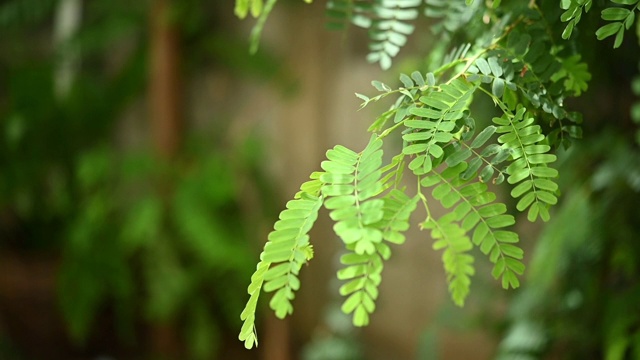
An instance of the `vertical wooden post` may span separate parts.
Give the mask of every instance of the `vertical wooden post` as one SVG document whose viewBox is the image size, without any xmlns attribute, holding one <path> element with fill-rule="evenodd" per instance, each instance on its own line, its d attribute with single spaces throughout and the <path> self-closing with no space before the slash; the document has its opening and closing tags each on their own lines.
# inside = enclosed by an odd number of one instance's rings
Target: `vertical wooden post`
<svg viewBox="0 0 640 360">
<path fill-rule="evenodd" d="M 151 7 L 150 32 L 150 48 L 149 100 L 150 122 L 153 144 L 157 153 L 161 156 L 167 158 L 174 156 L 180 144 L 182 127 L 181 117 L 182 101 L 179 49 L 179 32 L 170 16 L 171 0 L 153 0 Z"/>
<path fill-rule="evenodd" d="M 278 319 L 271 313 L 264 317 L 264 332 L 263 343 L 261 346 L 261 360 L 291 360 L 291 343 L 290 324 L 289 319 Z"/>
<path fill-rule="evenodd" d="M 149 24 L 150 28 L 149 69 L 148 93 L 150 130 L 154 151 L 159 158 L 165 161 L 169 161 L 174 158 L 178 150 L 182 136 L 182 88 L 180 72 L 179 32 L 170 14 L 172 0 L 151 0 Z M 181 348 L 178 333 L 174 318 L 168 319 L 157 321 L 150 326 L 150 344 L 152 356 L 158 359 L 180 359 Z M 170 184 L 160 183 L 160 190 L 163 195 L 167 195 L 170 191 Z"/>
</svg>

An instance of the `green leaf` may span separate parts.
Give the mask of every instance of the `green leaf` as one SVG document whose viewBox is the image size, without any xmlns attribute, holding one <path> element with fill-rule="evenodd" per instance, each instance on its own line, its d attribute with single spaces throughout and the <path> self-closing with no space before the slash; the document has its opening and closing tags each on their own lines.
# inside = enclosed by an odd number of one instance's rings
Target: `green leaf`
<svg viewBox="0 0 640 360">
<path fill-rule="evenodd" d="M 464 161 L 470 157 L 472 153 L 470 149 L 465 147 L 466 148 L 461 148 L 457 151 L 446 158 L 446 162 L 448 166 L 452 167 Z"/>
<path fill-rule="evenodd" d="M 484 58 L 478 58 L 475 63 L 475 64 L 482 73 L 482 74 L 487 75 L 491 75 L 492 71 L 491 72 L 491 68 L 488 63 Z"/>
<path fill-rule="evenodd" d="M 611 23 L 603 26 L 599 28 L 596 32 L 596 36 L 598 40 L 601 40 L 606 38 L 612 35 L 617 33 L 618 31 L 622 29 L 622 23 L 614 22 L 616 23 Z"/>
<path fill-rule="evenodd" d="M 516 170 L 511 173 L 507 180 L 510 184 L 514 184 L 517 183 L 530 176 L 531 170 L 528 168 L 523 168 Z"/>
<path fill-rule="evenodd" d="M 482 164 L 482 159 L 477 157 L 475 158 L 469 162 L 468 166 L 465 170 L 461 175 L 461 179 L 468 180 L 475 176 L 475 175 Z"/>
<path fill-rule="evenodd" d="M 531 41 L 532 40 L 530 35 L 525 33 L 525 34 L 521 33 L 515 30 L 508 35 L 507 40 L 507 47 L 514 50 L 513 51 L 517 56 L 522 57 L 528 52 Z"/>
<path fill-rule="evenodd" d="M 614 49 L 620 47 L 623 41 L 625 29 L 621 26 L 616 35 L 614 43 Z"/>
<path fill-rule="evenodd" d="M 420 72 L 419 71 L 415 71 L 411 73 L 411 78 L 415 81 L 418 86 L 425 86 L 425 82 L 424 78 Z"/>
<path fill-rule="evenodd" d="M 325 185 L 322 190 L 324 195 L 327 196 L 338 196 L 349 195 L 353 194 L 354 190 L 354 186 L 349 184 L 340 184 L 338 185 L 332 184 L 330 185 Z"/>
<path fill-rule="evenodd" d="M 557 197 L 554 195 L 546 191 L 539 191 L 536 193 L 538 198 L 542 201 L 550 205 L 555 205 L 557 202 Z"/>
<path fill-rule="evenodd" d="M 352 174 L 355 169 L 355 167 L 351 165 L 348 165 L 333 161 L 324 161 L 322 162 L 321 163 L 321 168 L 327 172 L 339 174 Z"/>
<path fill-rule="evenodd" d="M 623 5 L 634 5 L 638 3 L 638 0 L 610 0 L 614 3 L 615 3 Z"/>
<path fill-rule="evenodd" d="M 604 9 L 601 14 L 602 19 L 604 20 L 611 21 L 624 20 L 631 12 L 630 10 L 625 8 L 620 8 L 612 7 L 610 8 Z"/>
<path fill-rule="evenodd" d="M 478 212 L 481 217 L 485 218 L 489 218 L 498 215 L 504 214 L 506 211 L 506 207 L 504 204 L 500 203 L 493 203 L 495 204 L 488 205 L 479 209 Z"/>
<path fill-rule="evenodd" d="M 357 97 L 364 101 L 366 105 L 370 100 L 370 98 L 365 95 L 359 93 L 355 93 L 356 97 Z"/>
<path fill-rule="evenodd" d="M 236 0 L 235 5 L 235 10 L 234 8 L 235 15 L 241 19 L 245 18 L 249 12 L 250 0 Z"/>
<path fill-rule="evenodd" d="M 438 158 L 442 156 L 444 152 L 443 151 L 443 150 L 439 145 L 435 144 L 431 144 L 428 149 L 429 154 L 433 156 L 434 158 Z"/>
<path fill-rule="evenodd" d="M 428 86 L 434 86 L 436 81 L 435 82 L 435 77 L 433 73 L 430 72 L 426 74 L 427 78 L 426 78 Z"/>
<path fill-rule="evenodd" d="M 497 58 L 495 57 L 490 57 L 488 60 L 488 64 L 494 76 L 497 78 L 501 77 L 503 74 L 503 70 L 499 63 Z"/>
<path fill-rule="evenodd" d="M 579 7 L 572 7 L 567 9 L 567 11 L 563 12 L 563 13 L 560 18 L 561 21 L 564 22 L 568 21 L 574 18 L 579 14 L 580 14 L 581 10 Z"/>
<path fill-rule="evenodd" d="M 439 249 L 445 249 L 442 256 L 443 261 L 449 284 L 449 290 L 456 305 L 462 306 L 469 292 L 470 278 L 475 272 L 473 265 L 473 257 L 465 253 L 472 247 L 470 241 L 463 230 L 457 224 L 449 222 L 448 218 L 444 217 L 437 221 L 429 218 L 423 225 L 428 228 L 432 228 L 431 236 L 435 241 L 434 248 Z"/>
<path fill-rule="evenodd" d="M 494 134 L 496 130 L 496 126 L 488 126 L 480 132 L 473 141 L 470 146 L 472 148 L 477 148 L 485 144 L 488 139 Z"/>
<path fill-rule="evenodd" d="M 400 74 L 399 80 L 400 78 L 400 80 L 406 88 L 410 88 L 414 86 L 414 82 L 413 81 L 410 77 L 405 74 Z"/>
<path fill-rule="evenodd" d="M 531 192 L 530 192 L 525 195 L 518 201 L 517 206 L 516 205 L 517 210 L 522 211 L 526 210 L 528 207 L 532 205 L 535 199 L 535 193 Z"/>
<path fill-rule="evenodd" d="M 501 228 L 510 226 L 514 224 L 515 222 L 514 217 L 510 215 L 499 215 L 486 219 L 486 221 L 487 225 L 491 228 Z"/>
<path fill-rule="evenodd" d="M 534 181 L 530 180 L 527 180 L 515 186 L 511 192 L 511 195 L 513 198 L 517 198 L 530 191 L 533 187 Z"/>
<path fill-rule="evenodd" d="M 501 98 L 504 94 L 505 86 L 504 80 L 500 79 L 501 78 L 497 78 L 493 81 L 492 90 L 493 95 L 497 97 L 497 98 Z"/>
<path fill-rule="evenodd" d="M 424 152 L 425 151 L 429 148 L 429 144 L 423 143 L 417 143 L 419 144 L 415 144 L 409 145 L 403 148 L 402 152 L 404 153 L 402 154 L 410 155 Z"/>
<path fill-rule="evenodd" d="M 558 185 L 552 181 L 547 179 L 539 178 L 537 178 L 533 180 L 533 182 L 537 188 L 550 191 L 550 192 L 554 192 L 558 189 Z"/>
<path fill-rule="evenodd" d="M 494 170 L 493 166 L 489 165 L 488 165 L 483 168 L 479 175 L 480 179 L 480 181 L 485 183 L 489 181 L 494 174 Z"/>
<path fill-rule="evenodd" d="M 548 167 L 535 167 L 531 169 L 531 171 L 532 175 L 537 177 L 554 178 L 558 176 L 558 172 L 556 169 Z"/>
<path fill-rule="evenodd" d="M 327 159 L 348 165 L 353 165 L 357 162 L 358 154 L 351 150 L 341 145 L 338 145 L 331 149 L 326 152 Z"/>
<path fill-rule="evenodd" d="M 574 22 L 576 21 L 570 21 L 565 28 L 561 36 L 565 40 L 570 38 L 576 23 Z"/>
<path fill-rule="evenodd" d="M 263 7 L 263 5 L 262 0 L 252 0 L 251 3 L 251 13 L 253 17 L 257 17 L 261 14 Z"/>
</svg>

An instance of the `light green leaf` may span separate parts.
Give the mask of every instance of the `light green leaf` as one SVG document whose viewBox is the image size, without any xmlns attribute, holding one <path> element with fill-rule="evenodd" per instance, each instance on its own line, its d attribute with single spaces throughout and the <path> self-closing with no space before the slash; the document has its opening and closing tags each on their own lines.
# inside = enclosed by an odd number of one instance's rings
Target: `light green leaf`
<svg viewBox="0 0 640 360">
<path fill-rule="evenodd" d="M 616 23 L 611 23 L 603 26 L 599 28 L 596 32 L 597 39 L 600 40 L 604 39 L 612 35 L 617 33 L 621 28 L 622 30 L 622 23 L 614 22 Z"/>
<path fill-rule="evenodd" d="M 480 132 L 473 141 L 470 146 L 472 148 L 477 148 L 485 144 L 488 139 L 494 134 L 496 130 L 496 126 L 488 126 Z"/>
</svg>

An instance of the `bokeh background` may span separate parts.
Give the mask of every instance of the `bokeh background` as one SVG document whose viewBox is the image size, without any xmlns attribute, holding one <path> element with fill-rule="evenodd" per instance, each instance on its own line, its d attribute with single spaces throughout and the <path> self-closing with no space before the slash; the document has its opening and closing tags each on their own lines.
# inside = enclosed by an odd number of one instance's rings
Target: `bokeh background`
<svg viewBox="0 0 640 360">
<path fill-rule="evenodd" d="M 523 353 L 521 358 L 622 359 L 640 355 L 640 160 L 635 123 L 640 117 L 635 94 L 640 93 L 638 40 L 630 32 L 623 47 L 614 53 L 610 44 L 591 37 L 599 19 L 583 20 L 582 52 L 594 76 L 588 93 L 567 105 L 584 112 L 584 139 L 560 154 L 562 200 L 547 227 L 521 221 L 519 229 L 529 268 L 521 290 L 505 292 L 489 275 L 489 264 L 480 264 L 468 305 L 460 310 L 449 301 L 439 253 L 433 251 L 427 234 L 413 229 L 385 268 L 378 305 L 369 328 L 354 329 L 340 311 L 335 276 L 340 246 L 325 212 L 311 234 L 317 256 L 303 271 L 293 316 L 282 322 L 264 310 L 259 325 L 260 348 L 248 352 L 237 338 L 248 282 L 263 244 L 279 211 L 323 158 L 325 150 L 339 143 L 358 150 L 367 143 L 366 127 L 386 107 L 383 103 L 358 111 L 360 101 L 353 93 L 372 93 L 371 79 L 394 83 L 397 72 L 419 69 L 432 41 L 428 23 L 422 22 L 390 72 L 366 63 L 367 35 L 362 31 L 334 32 L 325 29 L 324 2 L 280 1 L 268 21 L 258 53 L 250 57 L 248 39 L 253 22 L 235 19 L 232 1 L 8 0 L 0 1 L 0 359 L 486 359 Z"/>
</svg>

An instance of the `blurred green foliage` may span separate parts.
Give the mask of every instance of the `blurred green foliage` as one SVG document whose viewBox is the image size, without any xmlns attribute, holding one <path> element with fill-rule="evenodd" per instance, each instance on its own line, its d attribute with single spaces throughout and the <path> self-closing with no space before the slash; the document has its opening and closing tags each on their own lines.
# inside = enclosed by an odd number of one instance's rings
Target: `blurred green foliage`
<svg viewBox="0 0 640 360">
<path fill-rule="evenodd" d="M 64 241 L 64 234 L 59 231 L 61 223 L 73 213 L 73 201 L 78 189 L 74 173 L 80 154 L 98 142 L 109 139 L 118 116 L 144 86 L 144 56 L 143 49 L 130 53 L 123 65 L 112 74 L 105 72 L 104 53 L 117 39 L 106 42 L 91 38 L 85 42 L 99 47 L 103 53 L 89 53 L 81 59 L 85 65 L 80 68 L 69 94 L 63 98 L 55 95 L 54 76 L 56 69 L 56 54 L 47 44 L 49 33 L 44 31 L 47 11 L 53 7 L 44 7 L 42 13 L 33 9 L 34 14 L 26 18 L 34 20 L 23 24 L 17 21 L 25 14 L 18 11 L 10 13 L 11 8 L 22 9 L 20 1 L 12 1 L 2 7 L 0 13 L 14 15 L 17 19 L 1 29 L 4 36 L 11 37 L 13 41 L 3 41 L 0 50 L 0 73 L 5 81 L 0 89 L 4 101 L 0 102 L 1 127 L 3 135 L 0 139 L 0 162 L 4 171 L 0 180 L 0 203 L 8 207 L 19 219 L 28 219 L 29 226 L 23 226 L 23 230 L 31 233 L 23 237 L 29 241 L 22 245 L 39 247 L 55 246 Z M 89 29 L 78 34 L 78 39 L 102 27 L 113 29 L 121 26 L 108 20 L 111 16 L 118 17 L 118 13 L 97 15 L 96 25 L 86 25 Z"/>
<path fill-rule="evenodd" d="M 234 145 L 226 140 L 228 115 L 213 110 L 208 130 L 195 137 L 188 129 L 180 152 L 171 160 L 161 160 L 145 148 L 128 148 L 118 145 L 119 123 L 127 109 L 144 95 L 147 79 L 149 3 L 118 0 L 83 2 L 81 26 L 66 45 L 81 49 L 72 86 L 67 94 L 56 92 L 55 79 L 63 52 L 52 44 L 51 27 L 59 1 L 11 0 L 0 5 L 0 37 L 12 40 L 0 42 L 0 233 L 0 252 L 8 254 L 49 252 L 61 255 L 57 296 L 71 337 L 79 346 L 105 329 L 98 328 L 98 319 L 107 309 L 114 314 L 115 327 L 124 344 L 141 344 L 140 324 L 174 324 L 192 359 L 211 359 L 220 351 L 223 330 L 238 328 L 237 316 L 244 300 L 244 281 L 251 273 L 253 254 L 248 238 L 255 237 L 270 190 L 257 165 L 261 151 L 259 138 L 249 137 Z M 220 20 L 221 5 L 194 1 L 177 2 L 171 13 L 180 28 L 185 72 L 187 76 L 208 67 L 221 67 L 227 72 L 260 78 L 290 87 L 290 81 L 279 75 L 277 62 L 267 54 L 246 60 L 246 42 L 234 41 Z M 247 186 L 259 188 L 265 199 L 253 199 L 243 192 Z M 148 135 L 141 133 L 141 143 L 146 144 Z"/>
<path fill-rule="evenodd" d="M 544 358 L 550 354 L 563 354 L 563 358 L 580 359 L 608 359 L 612 360 L 633 359 L 640 357 L 640 312 L 638 306 L 640 295 L 640 244 L 637 239 L 640 232 L 640 214 L 635 210 L 640 201 L 640 153 L 627 134 L 620 134 L 609 129 L 587 143 L 576 144 L 564 158 L 562 169 L 572 169 L 563 180 L 566 190 L 565 199 L 554 220 L 543 230 L 531 262 L 528 286 L 511 301 L 509 330 L 501 345 L 502 358 L 509 359 L 519 356 L 533 359 Z"/>
<path fill-rule="evenodd" d="M 78 211 L 71 219 L 64 251 L 64 262 L 61 270 L 60 295 L 62 309 L 69 322 L 71 334 L 80 341 L 91 332 L 93 316 L 108 299 L 114 304 L 118 326 L 123 335 L 133 336 L 134 316 L 142 310 L 143 319 L 160 322 L 184 317 L 187 334 L 184 339 L 189 342 L 194 358 L 211 358 L 220 324 L 234 324 L 236 312 L 241 310 L 242 293 L 241 278 L 250 274 L 252 256 L 246 240 L 248 233 L 246 219 L 238 203 L 237 179 L 229 159 L 212 151 L 170 167 L 159 163 L 150 156 L 130 156 L 119 158 L 105 146 L 83 154 L 77 167 L 76 180 L 79 185 Z"/>
</svg>

